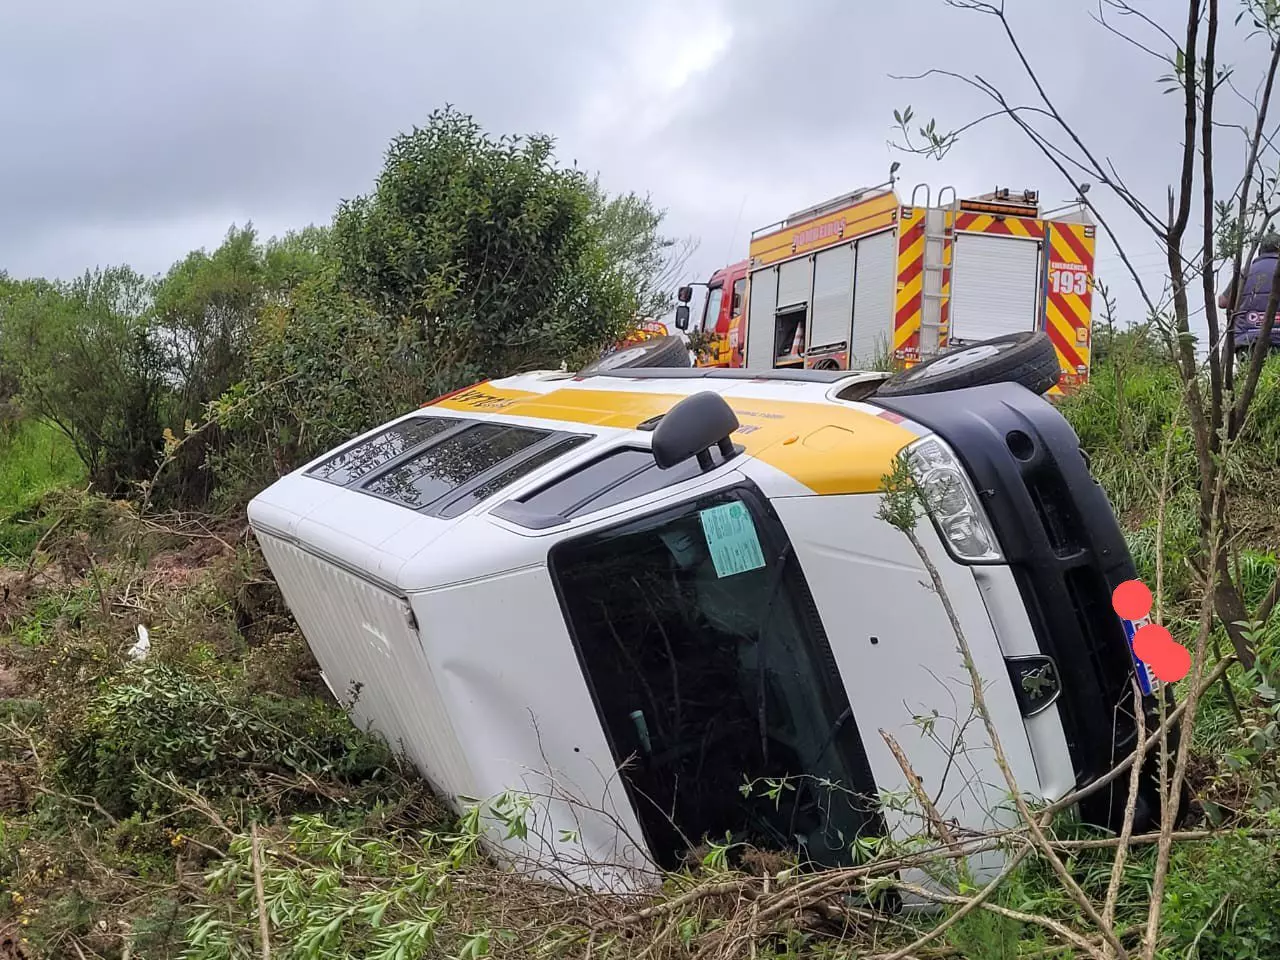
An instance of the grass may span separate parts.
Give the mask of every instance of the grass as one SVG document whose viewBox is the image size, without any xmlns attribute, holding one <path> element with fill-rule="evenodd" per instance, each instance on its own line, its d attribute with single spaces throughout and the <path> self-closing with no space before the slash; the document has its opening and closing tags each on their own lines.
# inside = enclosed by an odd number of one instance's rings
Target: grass
<svg viewBox="0 0 1280 960">
<path fill-rule="evenodd" d="M 48 422 L 24 419 L 0 435 L 0 561 L 24 561 L 42 532 L 37 525 L 23 521 L 22 514 L 30 510 L 52 491 L 83 483 L 86 471 L 70 442 L 62 432 Z"/>
<path fill-rule="evenodd" d="M 792 910 L 754 928 L 752 895 L 766 896 L 778 865 L 766 858 L 753 876 L 733 871 L 711 853 L 671 880 L 652 920 L 632 912 L 635 905 L 600 897 L 575 897 L 531 883 L 486 860 L 478 843 L 483 829 L 527 830 L 518 797 L 461 815 L 447 813 L 371 738 L 324 697 L 312 660 L 256 551 L 139 523 L 134 508 L 84 493 L 54 491 L 83 483 L 83 472 L 65 441 L 46 424 L 29 423 L 0 446 L 0 555 L 23 562 L 43 533 L 39 576 L 0 620 L 0 665 L 23 684 L 25 715 L 0 716 L 0 958 L 8 938 L 23 944 L 20 956 L 235 960 L 260 955 L 257 885 L 263 886 L 273 957 L 596 958 L 844 958 L 893 949 L 937 916 L 838 927 Z M 1280 845 L 1229 834 L 1178 846 L 1171 864 L 1157 960 L 1280 956 Z M 1095 384 L 1066 406 L 1101 480 L 1125 517 L 1130 546 L 1144 578 L 1153 578 L 1157 547 L 1148 477 L 1157 476 L 1175 406 L 1165 371 L 1141 362 L 1118 378 L 1103 361 L 1095 367 Z M 1220 687 L 1205 697 L 1194 734 L 1197 797 L 1231 822 L 1280 827 L 1280 721 L 1239 673 L 1235 690 L 1247 723 L 1243 730 Z M 978 910 L 918 956 L 1007 960 L 1070 955 L 1045 951 L 1056 939 L 1035 925 Z M 1240 493 L 1280 505 L 1280 397 L 1280 365 L 1268 369 L 1257 432 L 1240 467 Z M 1003 886 L 994 903 L 1075 926 L 1079 912 L 1042 860 L 1032 858 Z M 1170 627 L 1182 638 L 1195 620 L 1196 597 L 1178 559 L 1194 529 L 1194 504 L 1172 499 L 1164 544 Z M 1122 931 L 1137 930 L 1145 920 L 1155 853 L 1150 845 L 1131 852 L 1116 915 Z M 1278 567 L 1267 520 L 1245 531 L 1240 571 L 1251 603 L 1266 592 Z M 1079 850 L 1069 866 L 1096 903 L 1105 895 L 1112 863 L 1110 850 Z M 132 663 L 124 653 L 139 621 L 148 624 L 153 646 L 145 664 Z M 1175 437 L 1175 482 L 1194 469 L 1185 437 Z M 1054 830 L 1062 840 L 1096 835 L 1066 818 Z M 682 902 L 694 886 L 732 891 Z M 1280 664 L 1280 629 L 1263 644 Z"/>
</svg>

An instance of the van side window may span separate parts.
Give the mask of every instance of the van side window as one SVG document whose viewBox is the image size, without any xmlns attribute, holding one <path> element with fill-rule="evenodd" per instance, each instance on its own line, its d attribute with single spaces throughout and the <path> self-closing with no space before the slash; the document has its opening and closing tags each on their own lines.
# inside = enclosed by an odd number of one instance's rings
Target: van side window
<svg viewBox="0 0 1280 960">
<path fill-rule="evenodd" d="M 377 477 L 364 486 L 367 491 L 417 509 L 437 500 L 481 474 L 550 436 L 549 431 L 490 423 L 479 423 L 430 445 L 398 466 Z"/>
<path fill-rule="evenodd" d="M 853 842 L 874 818 L 866 798 L 876 791 L 845 691 L 802 573 L 781 526 L 759 494 L 748 485 L 556 546 L 549 559 L 566 618 L 611 748 L 655 856 L 664 867 L 675 869 L 688 844 L 710 839 L 796 850 L 804 860 L 831 866 L 851 863 Z M 766 796 L 768 782 L 787 784 L 777 797 Z"/>
<path fill-rule="evenodd" d="M 328 458 L 308 471 L 307 475 L 341 485 L 346 485 L 363 477 L 437 435 L 457 425 L 457 419 L 434 417 L 414 417 L 402 421 Z"/>
<path fill-rule="evenodd" d="M 513 465 L 498 473 L 483 480 L 446 504 L 438 511 L 441 517 L 447 519 L 455 517 L 492 496 L 515 481 L 560 457 L 588 440 L 588 436 L 576 435 L 559 439 L 519 460 Z"/>
<path fill-rule="evenodd" d="M 702 470 L 694 459 L 665 470 L 658 468 L 649 449 L 625 448 L 607 454 L 576 471 L 523 498 L 519 502 L 538 514 L 561 517 L 568 519 L 640 497 L 658 490 L 699 476 Z"/>
</svg>

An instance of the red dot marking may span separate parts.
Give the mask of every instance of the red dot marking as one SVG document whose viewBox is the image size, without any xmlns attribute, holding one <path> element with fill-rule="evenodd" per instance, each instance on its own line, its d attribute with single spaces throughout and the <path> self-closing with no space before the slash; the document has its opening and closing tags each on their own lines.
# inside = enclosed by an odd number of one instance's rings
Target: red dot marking
<svg viewBox="0 0 1280 960">
<path fill-rule="evenodd" d="M 1169 631 L 1163 626 L 1156 624 L 1150 624 L 1139 629 L 1134 636 L 1133 645 L 1135 654 L 1146 663 L 1154 667 L 1154 662 L 1158 660 L 1166 647 L 1174 642 Z"/>
<path fill-rule="evenodd" d="M 1113 608 L 1120 617 L 1132 621 L 1139 621 L 1148 615 L 1152 606 L 1152 594 L 1145 584 L 1138 580 L 1130 580 L 1119 585 L 1113 593 Z"/>
<path fill-rule="evenodd" d="M 1150 669 L 1159 680 L 1170 683 L 1177 682 L 1187 675 L 1191 666 L 1191 655 L 1187 649 L 1173 640 L 1168 630 L 1159 625 L 1151 624 L 1140 628 L 1135 634 L 1133 644 L 1134 652 Z"/>
</svg>

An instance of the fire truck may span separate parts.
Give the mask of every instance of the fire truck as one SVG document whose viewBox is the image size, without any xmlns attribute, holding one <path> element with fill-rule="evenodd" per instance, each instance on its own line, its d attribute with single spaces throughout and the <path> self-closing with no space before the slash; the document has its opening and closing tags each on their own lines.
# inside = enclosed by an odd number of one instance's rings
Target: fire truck
<svg viewBox="0 0 1280 960">
<path fill-rule="evenodd" d="M 950 348 L 1024 331 L 1043 330 L 1054 344 L 1061 372 L 1053 393 L 1063 393 L 1088 381 L 1096 228 L 1082 201 L 1048 214 L 1041 212 L 1037 191 L 1001 189 L 973 199 L 960 199 L 953 188 L 944 187 L 935 199 L 927 185 L 919 185 L 905 204 L 891 184 L 853 192 L 803 210 L 752 233 L 748 259 L 718 271 L 710 278 L 704 311 L 695 329 L 712 336 L 699 364 L 754 369 L 799 368 L 817 369 L 906 368 Z"/>
</svg>

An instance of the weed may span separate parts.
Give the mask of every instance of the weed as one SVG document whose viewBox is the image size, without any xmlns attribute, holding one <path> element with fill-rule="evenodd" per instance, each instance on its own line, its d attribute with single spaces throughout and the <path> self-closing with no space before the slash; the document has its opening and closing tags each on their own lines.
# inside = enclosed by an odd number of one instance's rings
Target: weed
<svg viewBox="0 0 1280 960">
<path fill-rule="evenodd" d="M 394 759 L 382 743 L 356 729 L 339 709 L 312 699 L 288 700 L 253 694 L 221 680 L 197 678 L 167 665 L 148 664 L 127 669 L 90 700 L 82 716 L 71 718 L 57 742 L 61 754 L 56 775 L 69 789 L 92 793 L 106 809 L 117 816 L 173 811 L 181 798 L 174 785 L 212 800 L 237 797 L 262 804 L 282 787 L 288 792 L 325 798 L 327 784 L 334 788 L 389 781 Z"/>
<path fill-rule="evenodd" d="M 1228 835 L 1202 844 L 1184 846 L 1175 852 L 1166 895 L 1163 928 L 1169 945 L 1157 955 L 1162 960 L 1249 960 L 1280 955 L 1280 848 L 1244 837 Z"/>
</svg>

